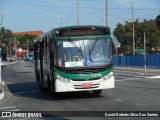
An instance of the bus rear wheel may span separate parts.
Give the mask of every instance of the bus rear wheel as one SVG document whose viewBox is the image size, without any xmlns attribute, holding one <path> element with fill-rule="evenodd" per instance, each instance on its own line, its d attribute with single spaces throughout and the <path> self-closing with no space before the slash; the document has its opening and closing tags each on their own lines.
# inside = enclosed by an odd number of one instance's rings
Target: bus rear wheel
<svg viewBox="0 0 160 120">
<path fill-rule="evenodd" d="M 100 95 L 102 91 L 103 90 L 93 90 L 93 94 L 96 95 Z"/>
</svg>

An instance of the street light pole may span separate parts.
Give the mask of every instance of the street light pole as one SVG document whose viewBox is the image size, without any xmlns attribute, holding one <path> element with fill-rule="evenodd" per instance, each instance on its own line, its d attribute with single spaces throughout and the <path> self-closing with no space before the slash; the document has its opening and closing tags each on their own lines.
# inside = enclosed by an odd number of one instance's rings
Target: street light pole
<svg viewBox="0 0 160 120">
<path fill-rule="evenodd" d="M 77 6 L 77 25 L 79 25 L 79 3 L 77 2 L 75 2 Z"/>
<path fill-rule="evenodd" d="M 106 0 L 106 26 L 108 26 L 108 0 Z"/>
</svg>

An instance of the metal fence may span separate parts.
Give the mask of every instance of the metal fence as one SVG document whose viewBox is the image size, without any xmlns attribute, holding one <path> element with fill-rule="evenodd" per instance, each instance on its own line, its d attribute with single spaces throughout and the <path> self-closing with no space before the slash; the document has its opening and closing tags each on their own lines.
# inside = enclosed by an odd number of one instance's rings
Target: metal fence
<svg viewBox="0 0 160 120">
<path fill-rule="evenodd" d="M 129 56 L 114 56 L 114 65 L 117 66 L 144 66 L 144 55 L 133 55 Z M 146 65 L 150 67 L 160 67 L 160 54 L 147 54 L 146 57 Z"/>
</svg>

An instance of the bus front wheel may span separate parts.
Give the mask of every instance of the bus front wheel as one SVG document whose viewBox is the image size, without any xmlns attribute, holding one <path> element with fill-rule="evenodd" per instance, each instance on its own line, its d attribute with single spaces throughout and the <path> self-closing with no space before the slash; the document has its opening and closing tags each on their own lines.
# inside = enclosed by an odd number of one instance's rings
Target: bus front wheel
<svg viewBox="0 0 160 120">
<path fill-rule="evenodd" d="M 96 95 L 100 95 L 102 91 L 103 90 L 93 90 L 93 94 Z"/>
</svg>

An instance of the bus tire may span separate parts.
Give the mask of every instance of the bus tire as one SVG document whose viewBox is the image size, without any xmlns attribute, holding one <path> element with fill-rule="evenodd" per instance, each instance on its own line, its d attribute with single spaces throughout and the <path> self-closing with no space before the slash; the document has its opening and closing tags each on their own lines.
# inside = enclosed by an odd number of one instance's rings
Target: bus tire
<svg viewBox="0 0 160 120">
<path fill-rule="evenodd" d="M 103 90 L 93 90 L 93 94 L 96 95 L 100 95 L 102 91 Z"/>
<path fill-rule="evenodd" d="M 36 81 L 39 82 L 40 80 L 40 76 L 39 72 L 37 72 Z"/>
<path fill-rule="evenodd" d="M 45 91 L 45 89 L 39 82 L 39 87 L 41 91 Z"/>
</svg>

